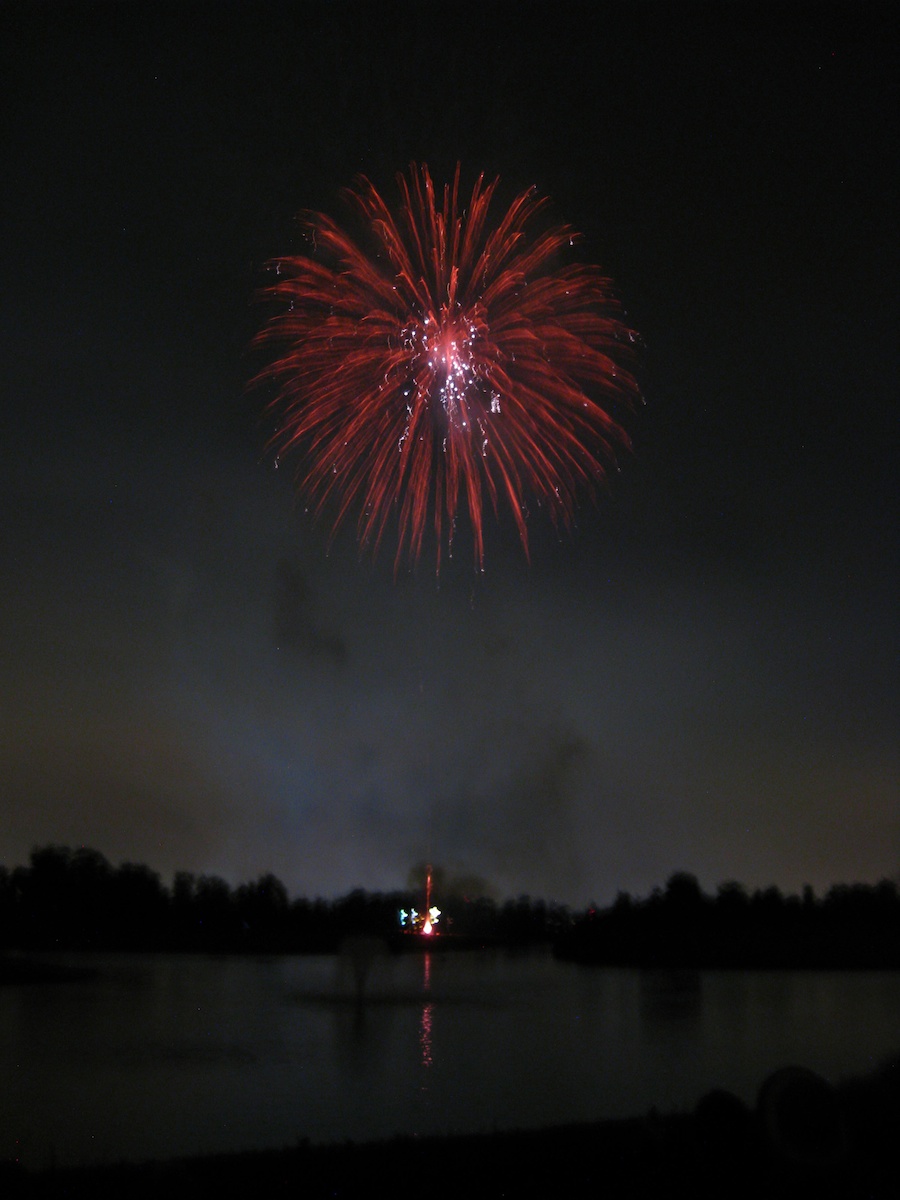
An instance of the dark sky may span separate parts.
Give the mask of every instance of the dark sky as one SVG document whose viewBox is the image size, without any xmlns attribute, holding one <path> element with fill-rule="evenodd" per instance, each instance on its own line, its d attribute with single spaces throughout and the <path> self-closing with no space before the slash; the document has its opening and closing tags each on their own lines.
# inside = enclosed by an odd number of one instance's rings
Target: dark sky
<svg viewBox="0 0 900 1200">
<path fill-rule="evenodd" d="M 23 863 L 36 843 L 91 844 L 111 858 L 245 879 L 271 869 L 297 894 L 399 887 L 424 858 L 487 880 L 499 896 L 526 892 L 577 904 L 650 889 L 683 868 L 711 889 L 726 878 L 791 890 L 900 873 L 897 633 L 897 42 L 888 5 L 502 4 L 4 4 L 0 16 L 0 398 L 1 414 L 0 864 Z M 248 345 L 264 314 L 254 300 L 268 257 L 302 249 L 294 215 L 304 207 L 342 214 L 338 192 L 362 171 L 392 197 L 395 173 L 415 158 L 443 179 L 461 159 L 465 179 L 498 174 L 506 200 L 533 183 L 584 236 L 580 254 L 611 272 L 647 345 L 640 371 L 646 405 L 626 420 L 635 445 L 600 504 L 583 506 L 571 539 L 534 524 L 530 567 L 505 521 L 488 528 L 484 576 L 460 553 L 435 580 L 432 558 L 394 579 L 393 555 L 360 556 L 352 526 L 333 540 L 294 500 L 290 470 L 275 469 L 264 395 L 245 386 L 260 363 Z"/>
</svg>

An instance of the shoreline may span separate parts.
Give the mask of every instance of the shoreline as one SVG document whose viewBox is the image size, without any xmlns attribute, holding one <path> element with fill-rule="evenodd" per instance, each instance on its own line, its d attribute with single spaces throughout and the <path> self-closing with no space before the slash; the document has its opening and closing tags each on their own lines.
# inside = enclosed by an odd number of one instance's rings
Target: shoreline
<svg viewBox="0 0 900 1200">
<path fill-rule="evenodd" d="M 889 1200 L 897 1194 L 900 1111 L 900 1060 L 894 1060 L 871 1077 L 834 1088 L 809 1071 L 787 1066 L 764 1081 L 754 1110 L 724 1090 L 707 1093 L 692 1113 L 659 1115 L 533 1129 L 419 1137 L 405 1135 L 373 1143 L 317 1144 L 159 1161 L 27 1171 L 14 1162 L 0 1163 L 0 1193 L 12 1200 L 101 1200 L 108 1197 L 142 1200 L 163 1195 L 169 1200 L 208 1195 L 224 1200 L 246 1196 L 303 1198 L 307 1200 L 366 1197 L 380 1191 L 449 1200 L 618 1194 L 638 1197 L 664 1194 L 677 1186 L 690 1197 L 729 1198 L 811 1195 L 828 1200 Z"/>
</svg>

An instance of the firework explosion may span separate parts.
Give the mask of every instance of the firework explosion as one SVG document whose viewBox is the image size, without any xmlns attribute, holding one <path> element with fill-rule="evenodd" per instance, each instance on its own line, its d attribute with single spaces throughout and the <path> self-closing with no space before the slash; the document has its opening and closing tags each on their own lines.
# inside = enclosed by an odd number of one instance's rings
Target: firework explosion
<svg viewBox="0 0 900 1200">
<path fill-rule="evenodd" d="M 398 516 L 396 563 L 419 558 L 429 518 L 436 536 L 438 570 L 444 543 L 451 547 L 459 510 L 468 511 L 477 567 L 484 567 L 484 508 L 511 510 L 527 557 L 527 497 L 546 508 L 556 526 L 571 527 L 579 492 L 591 493 L 615 463 L 615 449 L 628 445 L 627 435 L 603 404 L 627 404 L 639 394 L 628 366 L 638 336 L 627 325 L 609 279 L 590 264 L 561 265 L 577 235 L 566 226 L 525 233 L 546 202 L 531 189 L 518 196 L 497 226 L 488 226 L 489 209 L 498 181 L 477 180 L 467 207 L 459 203 L 459 167 L 439 202 L 427 166 L 414 166 L 398 179 L 402 204 L 395 215 L 366 178 L 346 195 L 365 226 L 365 244 L 355 240 L 323 213 L 303 217 L 312 254 L 273 260 L 276 282 L 265 291 L 280 309 L 256 339 L 278 355 L 257 379 L 275 381 L 280 428 L 272 441 L 278 451 L 301 450 L 298 486 L 315 501 L 317 511 L 335 505 L 334 529 L 359 506 L 359 540 L 377 550 L 393 512 Z"/>
</svg>

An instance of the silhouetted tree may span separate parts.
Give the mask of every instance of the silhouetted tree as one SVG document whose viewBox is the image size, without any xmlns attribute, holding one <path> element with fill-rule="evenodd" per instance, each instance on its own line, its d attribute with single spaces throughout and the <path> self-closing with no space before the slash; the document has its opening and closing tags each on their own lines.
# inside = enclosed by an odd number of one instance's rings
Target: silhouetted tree
<svg viewBox="0 0 900 1200">
<path fill-rule="evenodd" d="M 4 867 L 0 865 L 0 949 L 10 948 L 14 944 L 15 934 L 14 924 L 15 908 L 13 882 L 11 873 Z"/>
<path fill-rule="evenodd" d="M 223 950 L 236 948 L 239 925 L 230 887 L 226 881 L 216 876 L 201 875 L 196 881 L 194 893 L 194 910 L 196 918 L 197 948 L 208 950 Z"/>
<path fill-rule="evenodd" d="M 99 851 L 82 846 L 73 852 L 68 862 L 68 887 L 70 896 L 73 943 L 80 948 L 103 948 L 109 943 L 112 924 L 116 910 L 116 902 L 113 867 Z"/>
<path fill-rule="evenodd" d="M 158 874 L 143 864 L 126 862 L 121 865 L 115 874 L 113 890 L 116 916 L 114 939 L 117 948 L 158 949 L 166 944 L 168 932 L 168 897 Z"/>
<path fill-rule="evenodd" d="M 200 927 L 195 903 L 196 889 L 196 878 L 191 872 L 179 871 L 174 874 L 172 893 L 171 912 L 171 932 L 170 941 L 173 948 L 186 950 L 198 948 L 200 943 Z"/>
<path fill-rule="evenodd" d="M 21 902 L 22 923 L 25 942 L 27 947 L 65 949 L 69 948 L 70 898 L 68 884 L 68 869 L 72 854 L 68 847 L 49 845 L 32 851 L 30 858 L 30 869 L 18 874 Z"/>
<path fill-rule="evenodd" d="M 272 873 L 260 877 L 256 882 L 240 885 L 235 894 L 236 913 L 241 925 L 242 936 L 248 948 L 258 951 L 272 951 L 286 948 L 287 932 L 288 896 L 285 887 Z"/>
<path fill-rule="evenodd" d="M 686 916 L 696 915 L 704 906 L 705 898 L 695 875 L 685 872 L 676 872 L 670 876 L 666 884 L 664 895 L 665 902 L 671 911 L 675 911 Z"/>
</svg>

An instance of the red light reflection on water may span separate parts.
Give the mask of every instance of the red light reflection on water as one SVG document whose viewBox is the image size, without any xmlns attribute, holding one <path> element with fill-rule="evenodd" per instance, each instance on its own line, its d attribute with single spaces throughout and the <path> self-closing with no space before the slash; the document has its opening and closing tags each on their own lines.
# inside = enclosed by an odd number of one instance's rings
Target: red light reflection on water
<svg viewBox="0 0 900 1200">
<path fill-rule="evenodd" d="M 426 952 L 423 956 L 423 992 L 426 997 L 426 1001 L 423 1005 L 419 1028 L 419 1041 L 421 1053 L 421 1062 L 424 1069 L 433 1066 L 432 1045 L 432 1029 L 433 1003 L 427 998 L 430 992 L 431 958 L 430 954 Z"/>
</svg>

